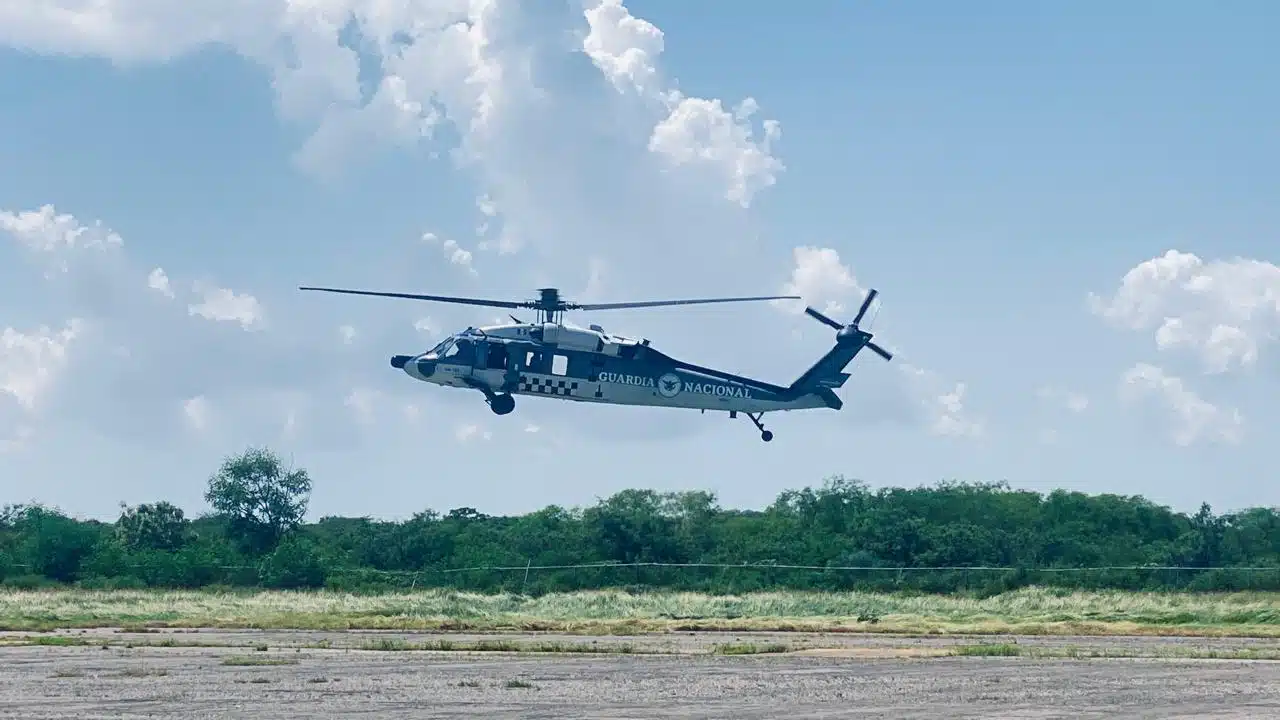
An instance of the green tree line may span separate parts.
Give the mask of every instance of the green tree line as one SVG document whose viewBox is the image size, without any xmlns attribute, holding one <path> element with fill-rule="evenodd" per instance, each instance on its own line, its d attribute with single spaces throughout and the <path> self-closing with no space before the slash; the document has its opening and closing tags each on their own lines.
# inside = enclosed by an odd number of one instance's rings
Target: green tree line
<svg viewBox="0 0 1280 720">
<path fill-rule="evenodd" d="M 402 522 L 332 516 L 304 523 L 312 481 L 306 470 L 289 468 L 270 450 L 253 448 L 227 459 L 209 479 L 205 498 L 211 509 L 194 519 L 166 501 L 123 507 L 115 522 L 76 519 L 42 505 L 9 505 L 0 510 L 0 582 L 9 587 L 72 585 L 89 588 L 330 588 L 357 591 L 434 587 L 536 593 L 608 587 L 734 592 L 769 589 L 966 591 L 997 592 L 1031 584 L 1086 588 L 1213 590 L 1280 589 L 1280 509 L 1262 507 L 1216 515 L 1206 503 L 1194 514 L 1176 512 L 1141 497 L 1059 491 L 1043 494 L 995 484 L 940 483 L 930 487 L 870 489 L 863 483 L 834 476 L 819 486 L 785 491 L 763 510 L 721 508 L 713 493 L 624 490 L 585 508 L 548 507 L 520 516 L 491 516 L 465 506 L 443 514 L 427 509 Z"/>
</svg>

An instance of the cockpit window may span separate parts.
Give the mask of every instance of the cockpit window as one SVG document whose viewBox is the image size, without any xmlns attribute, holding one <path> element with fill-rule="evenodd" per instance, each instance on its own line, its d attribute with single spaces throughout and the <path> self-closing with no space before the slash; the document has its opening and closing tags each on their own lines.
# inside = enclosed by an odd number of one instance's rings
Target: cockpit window
<svg viewBox="0 0 1280 720">
<path fill-rule="evenodd" d="M 430 356 L 441 357 L 452 348 L 454 347 L 454 339 L 450 337 L 441 342 L 427 353 Z"/>
</svg>

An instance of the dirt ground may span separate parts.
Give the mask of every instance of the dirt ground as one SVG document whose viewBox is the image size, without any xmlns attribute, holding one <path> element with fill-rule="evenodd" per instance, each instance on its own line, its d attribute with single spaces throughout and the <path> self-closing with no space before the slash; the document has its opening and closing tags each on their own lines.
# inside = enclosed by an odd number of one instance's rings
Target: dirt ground
<svg viewBox="0 0 1280 720">
<path fill-rule="evenodd" d="M 561 642 L 576 647 L 627 644 L 626 654 L 455 652 L 353 649 L 390 639 L 383 647 L 442 639 L 403 633 L 227 632 L 131 633 L 104 630 L 60 633 L 58 639 L 85 644 L 6 645 L 0 648 L 0 718 L 345 718 L 359 715 L 382 718 L 491 717 L 552 718 L 806 718 L 813 717 L 946 718 L 1229 718 L 1280 717 L 1280 661 L 1170 659 L 1169 655 L 1189 651 L 1278 650 L 1280 642 L 1243 639 L 1114 638 L 908 638 L 889 636 L 687 633 L 636 638 L 564 636 L 444 636 L 455 642 L 482 639 L 544 644 Z M 952 644 L 1016 642 L 1021 646 L 1049 650 L 1071 648 L 1148 656 L 1135 658 L 1037 659 L 1026 657 L 941 657 Z M 711 654 L 712 648 L 725 642 L 745 647 L 786 646 L 787 651 L 740 655 Z M 3 634 L 10 643 L 23 641 L 19 634 Z"/>
</svg>

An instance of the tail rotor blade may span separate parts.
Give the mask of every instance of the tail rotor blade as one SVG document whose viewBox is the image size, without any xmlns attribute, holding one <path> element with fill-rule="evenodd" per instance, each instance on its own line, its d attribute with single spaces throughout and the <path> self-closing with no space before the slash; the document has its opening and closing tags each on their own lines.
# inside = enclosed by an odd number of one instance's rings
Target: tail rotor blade
<svg viewBox="0 0 1280 720">
<path fill-rule="evenodd" d="M 805 312 L 812 317 L 825 324 L 837 330 L 843 329 L 842 325 L 821 313 L 811 307 L 806 307 Z"/>
<path fill-rule="evenodd" d="M 878 290 L 871 289 L 868 294 L 855 318 L 852 322 L 853 325 L 857 326 L 862 319 L 872 303 L 878 294 Z"/>
<path fill-rule="evenodd" d="M 868 341 L 866 347 L 882 357 L 887 361 L 891 361 L 893 356 L 893 355 L 874 343 Z"/>
</svg>

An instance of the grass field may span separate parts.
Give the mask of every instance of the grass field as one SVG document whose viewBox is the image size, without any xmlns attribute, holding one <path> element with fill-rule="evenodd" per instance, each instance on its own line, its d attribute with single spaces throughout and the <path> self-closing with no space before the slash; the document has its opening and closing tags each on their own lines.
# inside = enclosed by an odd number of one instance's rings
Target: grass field
<svg viewBox="0 0 1280 720">
<path fill-rule="evenodd" d="M 362 629 L 468 631 L 550 631 L 601 635 L 672 631 L 756 630 L 944 634 L 1088 635 L 1170 635 L 1220 637 L 1280 637 L 1280 593 L 1184 593 L 1070 592 L 1032 588 L 981 599 L 930 595 L 777 592 L 730 596 L 659 592 L 644 594 L 604 591 L 554 594 L 533 598 L 510 594 L 485 595 L 441 590 L 373 595 L 326 592 L 247 592 L 27 590 L 0 591 L 0 631 L 103 627 L 238 628 L 324 630 Z"/>
</svg>

